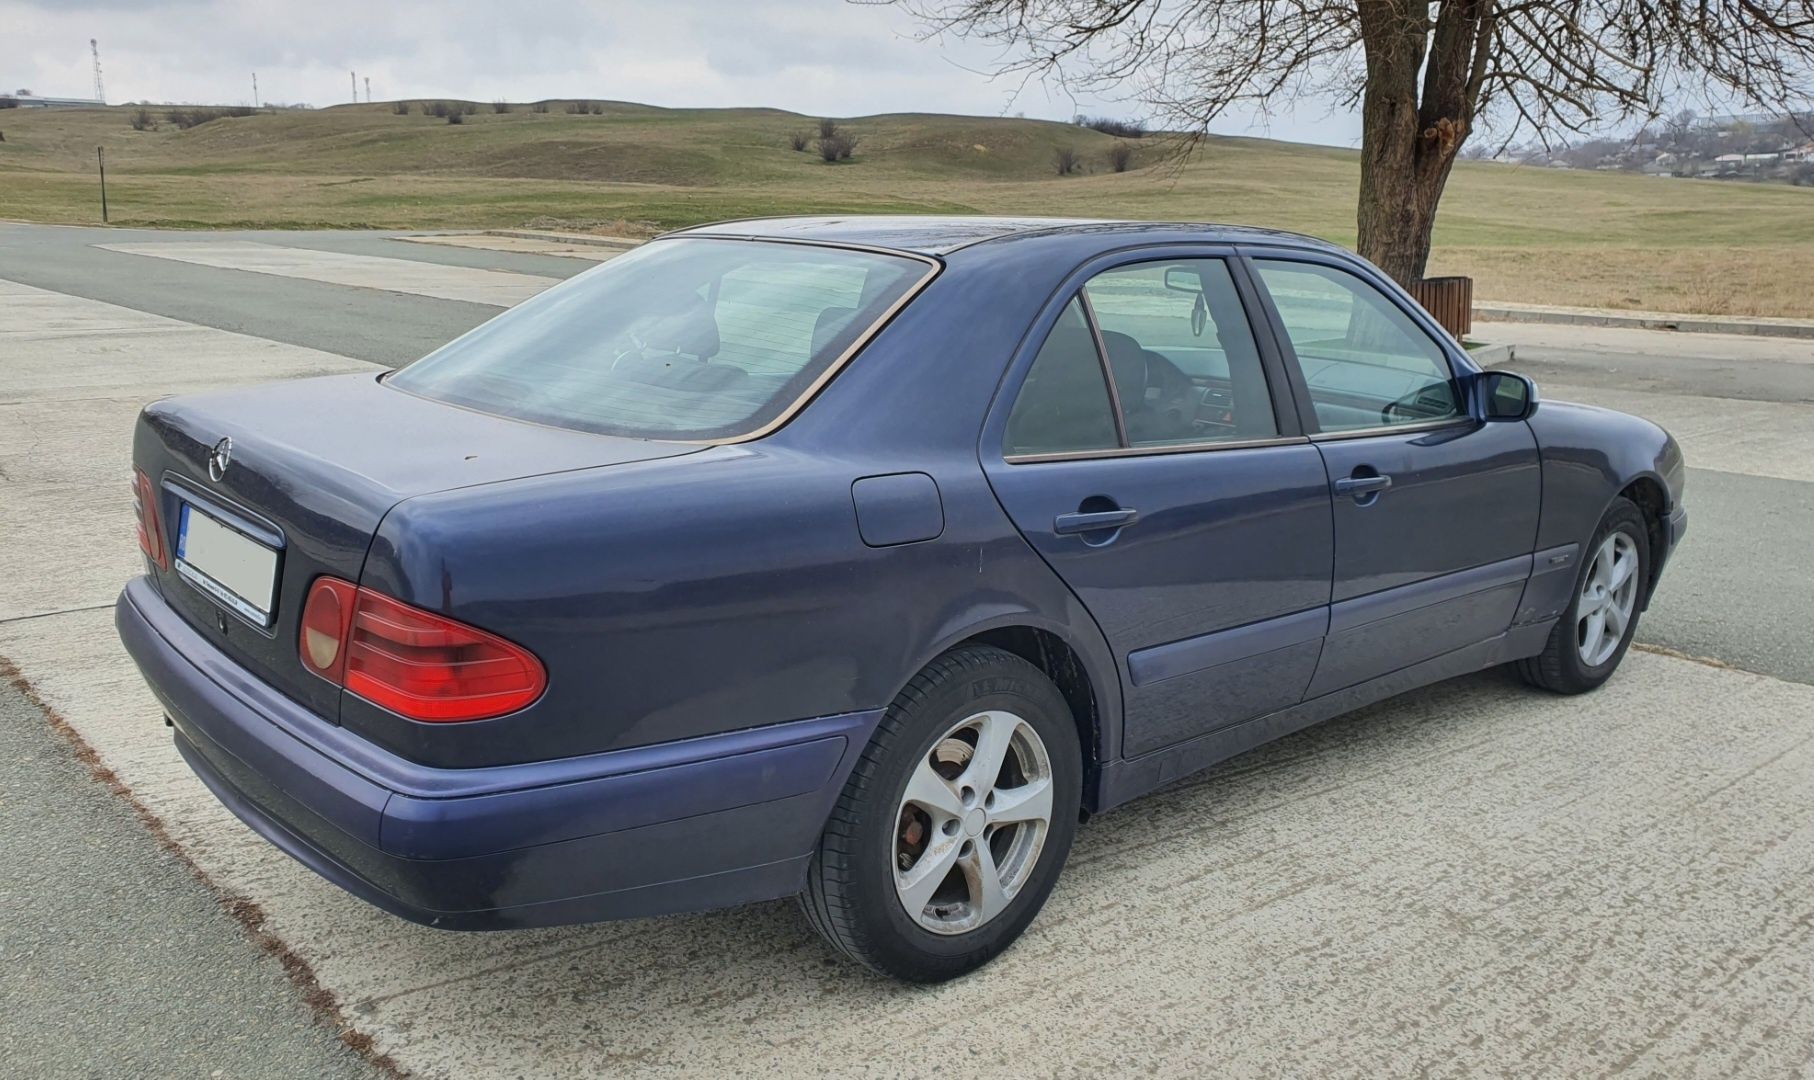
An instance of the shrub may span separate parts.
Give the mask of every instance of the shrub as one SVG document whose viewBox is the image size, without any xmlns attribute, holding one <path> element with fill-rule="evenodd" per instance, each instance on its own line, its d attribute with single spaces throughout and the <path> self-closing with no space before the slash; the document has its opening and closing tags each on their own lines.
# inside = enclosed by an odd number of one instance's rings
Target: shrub
<svg viewBox="0 0 1814 1080">
<path fill-rule="evenodd" d="M 410 115 L 411 109 L 411 103 L 405 100 L 399 100 L 392 103 L 392 108 L 395 115 L 405 116 Z"/>
<path fill-rule="evenodd" d="M 789 138 L 789 144 L 792 151 L 803 152 L 808 148 L 811 142 L 811 135 L 806 132 L 793 132 Z"/>
<path fill-rule="evenodd" d="M 822 160 L 828 163 L 847 160 L 851 157 L 857 141 L 854 137 L 842 132 L 835 132 L 830 135 L 822 135 L 817 141 L 817 149 Z"/>
<path fill-rule="evenodd" d="M 185 130 L 216 120 L 229 117 L 242 117 L 254 115 L 257 111 L 248 105 L 221 108 L 181 107 L 170 110 L 166 115 L 167 120 L 180 129 Z"/>
<path fill-rule="evenodd" d="M 1077 152 L 1074 147 L 1065 146 L 1054 149 L 1052 162 L 1058 176 L 1070 175 L 1079 171 L 1081 163 Z"/>
<path fill-rule="evenodd" d="M 9 95 L 10 96 L 0 96 L 0 109 L 12 109 L 18 107 L 17 99 Z"/>
<path fill-rule="evenodd" d="M 1107 117 L 1092 117 L 1080 114 L 1073 119 L 1077 125 L 1121 138 L 1137 139 L 1143 138 L 1148 132 L 1145 122 L 1138 120 L 1123 120 Z"/>
<path fill-rule="evenodd" d="M 148 109 L 140 108 L 133 113 L 129 122 L 132 130 L 137 131 L 153 130 L 157 126 L 155 119 Z"/>
<path fill-rule="evenodd" d="M 548 101 L 538 101 L 531 106 L 532 112 L 540 114 L 547 114 L 550 110 Z"/>
<path fill-rule="evenodd" d="M 592 115 L 602 115 L 604 111 L 603 104 L 595 101 L 589 104 L 589 110 Z"/>
<path fill-rule="evenodd" d="M 818 129 L 819 137 L 823 139 L 836 137 L 839 133 L 839 128 L 836 122 L 830 119 L 820 119 Z"/>
<path fill-rule="evenodd" d="M 496 100 L 491 104 L 492 111 L 496 114 L 506 114 L 512 112 L 513 107 L 510 102 L 502 100 Z"/>
<path fill-rule="evenodd" d="M 464 111 L 458 108 L 454 108 L 447 111 L 446 116 L 447 123 L 454 125 L 458 125 L 463 124 L 465 115 Z"/>
<path fill-rule="evenodd" d="M 424 114 L 430 116 L 437 118 L 444 118 L 449 114 L 450 108 L 449 103 L 442 101 L 424 104 Z"/>
<path fill-rule="evenodd" d="M 584 115 L 589 111 L 590 103 L 582 100 L 575 100 L 567 103 L 565 109 L 566 113 L 572 115 Z"/>
<path fill-rule="evenodd" d="M 1791 171 L 1789 178 L 1791 183 L 1796 186 L 1814 186 L 1814 163 L 1804 163 L 1794 167 Z"/>
<path fill-rule="evenodd" d="M 1134 155 L 1134 147 L 1129 143 L 1124 141 L 1115 143 L 1107 152 L 1108 162 L 1113 172 L 1120 173 L 1128 170 Z"/>
<path fill-rule="evenodd" d="M 478 105 L 473 102 L 464 102 L 459 105 L 460 111 L 465 115 L 475 115 L 478 111 Z"/>
</svg>

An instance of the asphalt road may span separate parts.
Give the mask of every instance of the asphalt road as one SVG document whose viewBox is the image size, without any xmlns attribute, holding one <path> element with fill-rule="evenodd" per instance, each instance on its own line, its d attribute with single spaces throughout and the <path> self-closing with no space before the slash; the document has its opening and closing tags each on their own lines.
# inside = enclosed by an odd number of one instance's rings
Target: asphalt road
<svg viewBox="0 0 1814 1080">
<path fill-rule="evenodd" d="M 106 1076 L 363 1077 L 378 1074 L 309 1008 L 277 959 L 252 946 L 241 926 L 181 860 L 163 848 L 125 804 L 72 757 L 70 742 L 49 728 L 41 711 L 10 684 L 0 682 L 0 816 L 5 851 L 0 860 L 0 1051 L 0 1073 L 18 1077 Z"/>
<path fill-rule="evenodd" d="M 119 479 L 132 412 L 151 396 L 407 360 L 493 315 L 498 308 L 417 293 L 423 267 L 442 267 L 453 291 L 484 270 L 562 279 L 590 264 L 562 258 L 409 244 L 366 233 L 198 234 L 0 226 L 0 653 L 129 789 L 119 796 L 94 781 L 36 705 L 0 689 L 0 1071 L 42 1074 L 356 1075 L 371 1067 L 340 1047 L 331 1024 L 344 1020 L 421 1075 L 1194 1073 L 1327 1075 L 1399 1073 L 1778 1075 L 1814 1068 L 1814 634 L 1814 344 L 1537 326 L 1482 326 L 1476 336 L 1513 343 L 1547 394 L 1653 415 L 1681 437 L 1690 466 L 1690 535 L 1640 628 L 1640 641 L 1717 664 L 1636 651 L 1613 684 L 1581 699 L 1552 699 L 1492 672 L 1418 692 L 1259 750 L 1088 825 L 1052 903 L 1023 944 L 980 975 L 934 990 L 896 988 L 833 962 L 785 903 L 714 915 L 508 935 L 444 935 L 399 923 L 329 888 L 232 821 L 174 759 L 152 703 L 111 635 L 109 602 L 136 562 Z M 399 268 L 393 290 L 257 273 L 95 246 L 250 242 L 329 254 L 317 278 L 353 273 L 347 255 Z M 318 975 L 323 996 L 310 1004 L 216 897 L 257 902 L 269 933 Z M 159 848 L 140 822 L 153 814 L 184 861 Z M 936 1031 L 953 1031 L 950 1054 L 927 1050 Z"/>
<path fill-rule="evenodd" d="M 1516 342 L 1516 358 L 1505 366 L 1537 379 L 1542 394 L 1622 408 L 1658 419 L 1684 440 L 1689 467 L 1686 501 L 1690 511 L 1690 537 L 1672 563 L 1652 607 L 1641 620 L 1638 639 L 1776 677 L 1814 684 L 1814 575 L 1808 568 L 1814 545 L 1814 433 L 1814 343 L 1777 339 L 1513 324 L 1485 324 L 1477 332 L 1491 340 Z M 1741 437 L 1774 423 L 1802 438 L 1757 447 L 1738 462 L 1776 476 L 1700 467 L 1690 431 Z"/>
<path fill-rule="evenodd" d="M 0 277 L 64 294 L 98 300 L 206 326 L 333 353 L 389 367 L 409 362 L 496 314 L 496 309 L 474 304 L 233 271 L 112 252 L 93 246 L 147 243 L 186 244 L 227 239 L 472 268 L 495 269 L 562 279 L 594 265 L 577 259 L 400 243 L 387 238 L 395 234 L 355 232 L 272 232 L 198 233 L 124 229 L 56 228 L 0 223 Z"/>
</svg>

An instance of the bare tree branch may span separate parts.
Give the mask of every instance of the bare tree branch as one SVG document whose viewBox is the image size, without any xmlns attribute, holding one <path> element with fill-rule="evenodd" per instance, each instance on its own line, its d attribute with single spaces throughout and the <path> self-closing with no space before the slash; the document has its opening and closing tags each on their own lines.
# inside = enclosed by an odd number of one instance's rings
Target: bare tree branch
<svg viewBox="0 0 1814 1080">
<path fill-rule="evenodd" d="M 1508 142 L 1525 131 L 1542 141 L 1637 117 L 1652 121 L 1690 94 L 1745 103 L 1787 116 L 1808 111 L 1814 63 L 1814 0 L 1045 0 L 888 0 L 914 14 L 930 35 L 950 35 L 997 45 L 1004 59 L 997 72 L 1050 80 L 1071 94 L 1142 102 L 1188 154 L 1219 119 L 1243 109 L 1264 117 L 1281 105 L 1313 97 L 1361 110 L 1363 124 L 1360 247 L 1401 280 L 1421 273 L 1437 201 L 1459 148 L 1478 127 L 1491 127 Z"/>
</svg>

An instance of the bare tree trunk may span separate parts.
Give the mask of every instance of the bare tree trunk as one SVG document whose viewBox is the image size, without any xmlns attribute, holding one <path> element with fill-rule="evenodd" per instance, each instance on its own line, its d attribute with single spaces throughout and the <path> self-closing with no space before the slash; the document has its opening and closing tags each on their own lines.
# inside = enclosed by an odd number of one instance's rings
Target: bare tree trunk
<svg viewBox="0 0 1814 1080">
<path fill-rule="evenodd" d="M 1471 128 L 1493 10 L 1490 0 L 1443 4 L 1440 18 L 1431 28 L 1428 0 L 1361 0 L 1358 4 L 1369 72 L 1362 102 L 1363 140 L 1357 219 L 1359 252 L 1404 286 L 1422 278 L 1430 251 L 1434 216 L 1454 161 Z M 1424 75 L 1420 102 L 1419 71 Z"/>
</svg>

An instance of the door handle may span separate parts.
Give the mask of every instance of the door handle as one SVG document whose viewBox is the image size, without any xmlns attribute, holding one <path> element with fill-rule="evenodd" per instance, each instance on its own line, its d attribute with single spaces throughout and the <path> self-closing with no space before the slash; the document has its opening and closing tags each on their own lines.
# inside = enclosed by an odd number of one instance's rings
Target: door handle
<svg viewBox="0 0 1814 1080">
<path fill-rule="evenodd" d="M 1058 534 L 1074 534 L 1117 529 L 1133 524 L 1138 520 L 1139 512 L 1133 509 L 1120 508 L 1119 509 L 1091 512 L 1075 512 L 1058 515 L 1054 521 L 1054 532 Z"/>
<path fill-rule="evenodd" d="M 1393 482 L 1389 475 L 1358 475 L 1335 480 L 1333 486 L 1335 493 L 1353 495 L 1357 498 L 1388 489 Z"/>
</svg>

